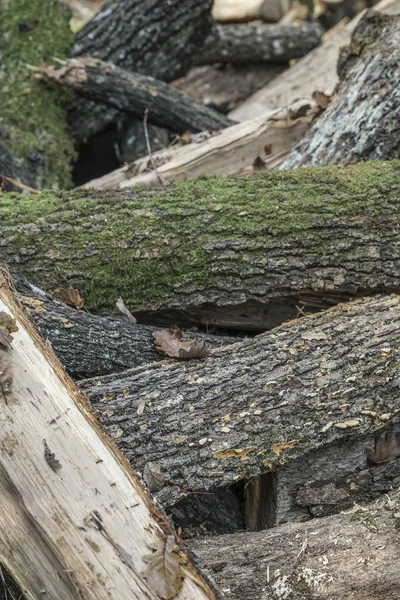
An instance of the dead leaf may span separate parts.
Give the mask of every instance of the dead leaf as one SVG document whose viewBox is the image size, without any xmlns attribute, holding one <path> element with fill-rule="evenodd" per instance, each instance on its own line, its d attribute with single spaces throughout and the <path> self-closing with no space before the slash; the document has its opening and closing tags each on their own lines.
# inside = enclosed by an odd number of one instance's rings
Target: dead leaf
<svg viewBox="0 0 400 600">
<path fill-rule="evenodd" d="M 62 468 L 62 466 L 59 461 L 55 458 L 55 454 L 51 452 L 50 448 L 49 448 L 45 439 L 43 440 L 44 446 L 44 456 L 46 461 L 53 471 L 56 472 Z"/>
<path fill-rule="evenodd" d="M 400 433 L 388 432 L 387 431 L 386 436 L 380 436 L 375 439 L 375 450 L 367 449 L 366 453 L 368 461 L 375 464 L 379 464 L 387 462 L 395 458 L 400 457 Z"/>
<path fill-rule="evenodd" d="M 182 135 L 177 135 L 176 138 L 178 144 L 182 145 L 186 145 L 191 143 L 192 141 L 192 133 L 190 130 L 186 130 Z"/>
<path fill-rule="evenodd" d="M 340 429 L 344 429 L 358 426 L 360 424 L 361 420 L 362 419 L 357 418 L 357 419 L 348 420 L 343 422 L 333 424 L 335 425 L 333 426 Z"/>
<path fill-rule="evenodd" d="M 119 310 L 123 316 L 123 320 L 130 323 L 137 323 L 137 320 L 132 314 L 126 307 L 122 298 L 123 297 L 119 297 L 116 302 L 116 305 Z"/>
<path fill-rule="evenodd" d="M 253 447 L 246 448 L 232 448 L 225 450 L 221 450 L 214 453 L 213 456 L 214 458 L 223 460 L 228 459 L 232 457 L 238 458 L 242 461 L 248 460 L 248 455 L 253 449 Z"/>
<path fill-rule="evenodd" d="M 56 291 L 55 296 L 58 299 L 62 301 L 69 306 L 81 310 L 84 306 L 84 300 L 80 295 L 78 289 L 68 288 L 66 289 L 60 289 Z"/>
<path fill-rule="evenodd" d="M 154 332 L 153 336 L 157 350 L 161 351 L 173 358 L 181 359 L 185 360 L 195 358 L 204 358 L 210 355 L 210 349 L 204 341 L 197 338 L 191 340 L 183 341 L 183 333 L 179 330 L 167 329 Z"/>
<path fill-rule="evenodd" d="M 137 410 L 137 415 L 140 416 L 144 413 L 144 411 L 146 403 L 146 399 L 142 399 L 139 404 Z"/>
<path fill-rule="evenodd" d="M 312 94 L 312 98 L 321 109 L 324 110 L 328 107 L 332 99 L 332 97 L 328 95 L 323 92 L 318 91 L 314 91 Z"/>
<path fill-rule="evenodd" d="M 162 600 L 170 600 L 176 597 L 182 588 L 183 580 L 184 576 L 182 568 L 182 559 L 178 545 L 172 535 L 167 535 L 164 540 L 159 540 L 150 546 L 153 551 L 152 554 L 144 556 L 143 560 L 148 564 L 143 574 L 151 590 Z"/>
<path fill-rule="evenodd" d="M 303 340 L 310 341 L 316 340 L 317 341 L 324 340 L 328 339 L 328 335 L 322 332 L 305 332 L 300 335 Z"/>
<path fill-rule="evenodd" d="M 154 462 L 147 462 L 144 468 L 143 477 L 148 487 L 150 492 L 155 492 L 159 490 L 163 487 L 164 480 L 164 476 L 161 472 L 159 463 Z"/>
<path fill-rule="evenodd" d="M 0 311 L 0 345 L 5 346 L 7 349 L 14 337 L 10 334 L 19 330 L 16 324 L 16 320 L 4 311 Z"/>
<path fill-rule="evenodd" d="M 297 440 L 290 440 L 292 441 L 275 444 L 271 446 L 271 449 L 278 457 L 280 454 L 283 450 L 292 448 L 295 444 Z"/>
</svg>

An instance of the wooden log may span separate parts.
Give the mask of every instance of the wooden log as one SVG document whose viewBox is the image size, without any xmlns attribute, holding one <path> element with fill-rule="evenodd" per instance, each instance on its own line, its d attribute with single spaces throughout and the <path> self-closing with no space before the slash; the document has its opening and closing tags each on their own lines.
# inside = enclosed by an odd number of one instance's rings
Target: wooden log
<svg viewBox="0 0 400 600">
<path fill-rule="evenodd" d="M 217 22 L 246 22 L 260 18 L 260 8 L 264 0 L 247 0 L 244 2 L 241 0 L 213 0 L 212 17 Z"/>
<path fill-rule="evenodd" d="M 160 179 L 170 182 L 207 175 L 248 176 L 254 173 L 279 167 L 295 145 L 302 138 L 317 113 L 317 109 L 309 109 L 309 103 L 298 103 L 286 109 L 278 109 L 262 116 L 227 128 L 213 134 L 209 132 L 195 136 L 188 136 L 190 144 L 178 144 L 161 151 L 153 153 L 153 160 L 147 156 L 101 177 L 88 182 L 82 187 L 99 189 L 122 188 L 140 185 L 151 187 L 160 187 Z M 154 162 L 157 166 L 157 172 L 153 169 Z"/>
<path fill-rule="evenodd" d="M 374 11 L 368 11 L 358 24 L 354 32 L 350 45 L 342 50 L 338 65 L 338 72 L 340 80 L 330 104 L 312 129 L 300 142 L 281 166 L 282 169 L 310 165 L 323 165 L 335 163 L 345 163 L 365 160 L 400 158 L 400 137 L 397 126 L 400 114 L 400 104 L 398 100 L 400 81 L 400 66 L 397 59 L 400 40 L 400 16 L 385 16 Z"/>
<path fill-rule="evenodd" d="M 14 374 L 6 392 L 3 372 L 0 438 L 1 453 L 0 458 L 0 559 L 28 599 L 39 600 L 45 596 L 52 600 L 153 599 L 163 598 L 210 599 L 216 596 L 185 556 L 176 545 L 175 558 L 178 562 L 176 593 L 158 593 L 154 559 L 146 569 L 146 556 L 152 554 L 151 543 L 165 550 L 169 559 L 174 560 L 171 550 L 175 537 L 164 516 L 155 508 L 123 458 L 102 432 L 73 383 L 65 374 L 52 352 L 46 347 L 21 310 L 8 283 L 7 273 L 2 271 L 0 287 L 0 309 L 16 320 L 17 331 L 12 327 L 13 336 L 12 347 L 2 351 L 2 360 Z"/>
<path fill-rule="evenodd" d="M 356 502 L 375 498 L 398 484 L 400 473 L 400 416 L 398 361 L 400 329 L 400 296 L 382 296 L 341 305 L 322 313 L 293 321 L 258 337 L 216 350 L 208 358 L 183 364 L 169 361 L 162 365 L 142 367 L 120 375 L 92 379 L 80 384 L 104 427 L 139 472 L 144 472 L 147 464 L 163 475 L 155 490 L 157 499 L 174 515 L 177 524 L 183 528 L 192 525 L 193 502 L 197 499 L 196 516 L 204 526 L 225 514 L 223 492 L 244 495 L 247 528 L 258 529 L 311 516 L 324 516 L 340 511 Z M 201 500 L 205 492 L 220 493 L 213 510 L 201 511 Z"/>
<path fill-rule="evenodd" d="M 351 36 L 361 16 L 359 15 L 344 27 L 340 29 L 323 44 L 298 61 L 295 65 L 261 90 L 257 92 L 241 105 L 231 112 L 229 116 L 235 120 L 242 121 L 262 114 L 271 109 L 287 105 L 299 98 L 310 99 L 314 91 L 319 91 L 331 96 L 338 81 L 336 67 L 340 48 L 350 43 Z M 394 15 L 400 13 L 400 0 L 383 0 L 376 5 L 375 9 L 386 14 Z"/>
<path fill-rule="evenodd" d="M 38 74 L 42 79 L 64 85 L 72 89 L 83 97 L 88 97 L 125 113 L 143 120 L 144 115 L 147 110 L 149 122 L 176 132 L 182 133 L 188 129 L 192 131 L 215 130 L 222 129 L 234 123 L 226 117 L 208 108 L 202 104 L 181 93 L 163 82 L 141 74 L 129 72 L 110 63 L 106 63 L 97 59 L 81 57 L 67 61 L 61 68 L 55 69 L 51 67 L 41 66 Z"/>
<path fill-rule="evenodd" d="M 144 323 L 196 323 L 257 330 L 269 328 L 299 314 L 304 306 L 315 311 L 356 295 L 376 291 L 395 291 L 400 289 L 399 239 L 393 234 L 400 220 L 398 196 L 399 176 L 398 161 L 261 173 L 248 179 L 201 179 L 179 183 L 158 193 L 141 189 L 103 191 L 80 189 L 65 193 L 47 192 L 41 196 L 23 196 L 19 202 L 7 194 L 0 196 L 1 235 L 0 260 L 10 265 L 11 270 L 50 292 L 65 286 L 65 278 L 78 288 L 89 310 L 110 314 L 118 297 L 122 296 L 127 307 Z"/>
<path fill-rule="evenodd" d="M 84 311 L 71 308 L 37 288 L 15 277 L 14 282 L 21 302 L 27 314 L 42 337 L 50 343 L 58 358 L 69 375 L 79 379 L 123 371 L 134 366 L 159 361 L 162 356 L 156 349 L 152 334 L 159 328 L 138 324 L 127 323 L 116 319 L 99 317 Z M 202 340 L 211 348 L 216 348 L 239 340 L 236 338 L 189 331 L 184 334 L 191 339 L 197 337 Z"/>
<path fill-rule="evenodd" d="M 151 76 L 163 81 L 171 81 L 183 75 L 190 69 L 193 57 L 201 47 L 213 24 L 211 16 L 212 0 L 172 0 L 168 2 L 161 0 L 126 0 L 122 3 L 118 0 L 109 0 L 103 7 L 76 35 L 72 56 L 77 57 L 87 55 L 109 62 L 128 70 Z M 79 141 L 90 137 L 103 130 L 117 119 L 118 111 L 100 103 L 81 98 L 77 98 L 70 110 L 69 119 L 70 129 L 75 139 Z"/>
<path fill-rule="evenodd" d="M 221 25 L 214 28 L 205 41 L 202 50 L 195 58 L 195 64 L 230 63 L 265 62 L 273 62 L 284 63 L 292 59 L 301 57 L 308 53 L 318 45 L 324 30 L 318 22 L 307 22 L 302 24 L 288 25 L 268 25 L 264 24 L 258 25 L 245 24 L 235 25 Z"/>
<path fill-rule="evenodd" d="M 399 494 L 394 493 L 378 502 L 363 507 L 357 506 L 348 513 L 302 523 L 285 525 L 267 532 L 241 533 L 190 540 L 187 545 L 195 554 L 200 564 L 206 567 L 231 600 L 279 600 L 285 597 L 295 600 L 310 598 L 329 600 L 336 598 L 356 600 L 385 600 L 397 598 L 400 582 L 398 563 L 399 546 L 398 533 L 400 510 Z"/>
</svg>

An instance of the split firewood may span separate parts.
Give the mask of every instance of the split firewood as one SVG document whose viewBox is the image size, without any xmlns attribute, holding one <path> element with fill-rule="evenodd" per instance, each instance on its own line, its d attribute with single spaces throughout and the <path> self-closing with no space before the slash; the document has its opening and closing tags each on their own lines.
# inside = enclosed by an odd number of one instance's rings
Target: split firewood
<svg viewBox="0 0 400 600">
<path fill-rule="evenodd" d="M 246 22 L 260 18 L 260 8 L 264 0 L 246 0 L 244 3 L 243 0 L 214 0 L 213 4 L 212 13 L 213 19 L 217 22 L 225 23 L 228 22 Z"/>
<path fill-rule="evenodd" d="M 247 176 L 253 173 L 278 168 L 296 144 L 300 141 L 318 112 L 316 109 L 310 109 L 310 103 L 296 103 L 287 109 L 276 110 L 257 118 L 234 125 L 218 132 L 206 132 L 193 135 L 190 131 L 186 132 L 179 138 L 177 144 L 128 164 L 99 178 L 88 182 L 82 187 L 99 189 L 122 188 L 140 185 L 151 187 L 160 187 L 160 183 L 191 179 L 201 175 Z"/>
<path fill-rule="evenodd" d="M 40 599 L 45 595 L 49 600 L 174 599 L 199 599 L 210 600 L 216 596 L 179 546 L 179 541 L 164 515 L 155 507 L 124 459 L 105 436 L 73 383 L 65 374 L 56 358 L 34 330 L 17 302 L 8 282 L 8 275 L 3 269 L 0 281 L 0 307 L 16 324 L 12 348 L 8 350 L 13 376 L 11 391 L 1 398 L 0 426 L 0 552 L 1 562 L 11 574 L 27 598 Z"/>
<path fill-rule="evenodd" d="M 16 211 L 14 198 L 6 194 L 0 195 L 1 235 L 0 260 L 9 264 L 11 270 L 50 292 L 65 287 L 65 279 L 81 293 L 87 309 L 106 314 L 113 312 L 118 297 L 122 296 L 126 306 L 140 322 L 217 325 L 245 330 L 265 330 L 304 312 L 315 311 L 355 296 L 376 291 L 396 292 L 400 287 L 399 239 L 394 234 L 400 219 L 398 192 L 400 177 L 397 161 L 268 172 L 245 179 L 201 179 L 177 183 L 159 192 L 141 189 L 103 191 L 79 189 L 67 193 L 47 192 L 42 195 L 22 196 Z"/>
<path fill-rule="evenodd" d="M 400 16 L 385 16 L 370 10 L 358 23 L 349 46 L 342 49 L 338 65 L 339 83 L 331 102 L 311 130 L 292 152 L 280 168 L 292 168 L 309 165 L 323 165 L 335 163 L 346 163 L 364 160 L 386 160 L 400 157 L 400 137 L 396 130 L 400 114 L 400 104 L 398 100 L 400 81 L 399 47 L 400 43 Z"/>
<path fill-rule="evenodd" d="M 153 342 L 153 334 L 158 328 L 137 323 L 133 324 L 114 319 L 96 316 L 84 311 L 79 311 L 55 300 L 43 291 L 16 278 L 14 282 L 24 309 L 43 338 L 49 342 L 64 368 L 71 376 L 80 379 L 122 371 L 132 367 L 161 360 L 160 355 Z M 239 340 L 233 337 L 212 335 L 199 332 L 189 332 L 184 335 L 189 340 L 194 340 L 196 337 L 210 348 L 216 348 Z"/>
<path fill-rule="evenodd" d="M 80 95 L 93 99 L 134 117 L 143 118 L 147 110 L 149 122 L 169 129 L 176 132 L 182 133 L 188 129 L 195 131 L 222 129 L 232 124 L 231 120 L 174 89 L 163 82 L 139 73 L 129 72 L 114 65 L 97 59 L 82 57 L 68 60 L 58 69 L 41 65 L 37 76 L 46 81 L 52 81 L 70 88 Z"/>
<path fill-rule="evenodd" d="M 363 506 L 357 505 L 346 513 L 303 523 L 283 525 L 267 532 L 241 533 L 190 540 L 187 545 L 195 554 L 200 562 L 212 575 L 231 600 L 280 600 L 285 597 L 294 600 L 313 598 L 324 600 L 351 598 L 351 600 L 381 600 L 396 599 L 400 588 L 400 578 L 398 563 L 400 548 L 398 531 L 400 520 L 400 498 L 398 492 L 384 497 L 380 501 Z"/>
<path fill-rule="evenodd" d="M 202 50 L 195 58 L 195 64 L 260 62 L 286 62 L 292 59 L 301 57 L 308 53 L 319 44 L 322 35 L 324 31 L 321 25 L 315 21 L 292 25 L 268 25 L 264 24 L 258 25 L 247 24 L 233 25 L 222 25 L 215 27 L 205 41 Z"/>
<path fill-rule="evenodd" d="M 331 96 L 338 81 L 336 69 L 340 48 L 350 43 L 352 33 L 362 15 L 360 14 L 344 27 L 340 29 L 323 44 L 298 61 L 293 67 L 279 76 L 264 88 L 257 92 L 234 110 L 228 115 L 235 120 L 242 121 L 262 114 L 269 110 L 287 105 L 300 98 L 311 99 L 313 92 L 319 91 Z M 400 14 L 400 0 L 382 0 L 374 8 L 378 11 L 391 15 Z"/>
</svg>

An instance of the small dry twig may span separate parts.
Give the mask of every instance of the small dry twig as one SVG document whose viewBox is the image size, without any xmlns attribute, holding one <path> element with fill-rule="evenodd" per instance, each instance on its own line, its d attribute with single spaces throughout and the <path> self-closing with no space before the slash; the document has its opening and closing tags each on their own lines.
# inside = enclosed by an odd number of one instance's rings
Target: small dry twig
<svg viewBox="0 0 400 600">
<path fill-rule="evenodd" d="M 40 194 L 40 191 L 37 190 L 19 182 L 13 179 L 2 174 L 0 174 L 0 178 L 20 188 L 35 194 Z"/>
</svg>

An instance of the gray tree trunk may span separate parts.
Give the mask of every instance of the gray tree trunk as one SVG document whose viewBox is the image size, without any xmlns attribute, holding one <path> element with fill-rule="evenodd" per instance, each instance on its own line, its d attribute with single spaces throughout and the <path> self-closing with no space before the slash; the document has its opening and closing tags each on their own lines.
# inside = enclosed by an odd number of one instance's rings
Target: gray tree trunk
<svg viewBox="0 0 400 600">
<path fill-rule="evenodd" d="M 383 15 L 370 10 L 361 20 L 354 31 L 351 44 L 342 51 L 338 65 L 340 81 L 330 104 L 305 138 L 300 142 L 280 168 L 287 169 L 302 166 L 354 162 L 364 160 L 386 160 L 400 157 L 400 133 L 399 129 L 400 107 L 400 17 Z"/>
<path fill-rule="evenodd" d="M 400 296 L 382 296 L 338 306 L 323 313 L 291 322 L 258 337 L 214 351 L 207 359 L 178 363 L 166 360 L 164 364 L 145 366 L 120 375 L 97 378 L 80 383 L 93 409 L 111 437 L 115 439 L 137 472 L 144 473 L 146 466 L 161 473 L 155 492 L 162 504 L 170 509 L 181 527 L 193 526 L 193 512 L 204 528 L 214 529 L 220 514 L 233 513 L 231 493 L 244 494 L 247 527 L 257 529 L 305 517 L 329 515 L 362 500 L 373 498 L 400 484 L 399 442 L 389 436 L 385 445 L 393 444 L 386 460 L 378 464 L 367 460 L 368 448 L 373 453 L 376 440 L 389 429 L 400 433 L 398 353 L 400 334 Z M 207 504 L 207 517 L 201 509 L 210 499 L 204 492 L 216 493 L 213 511 Z M 242 526 L 238 517 L 231 522 L 231 530 Z"/>
</svg>

